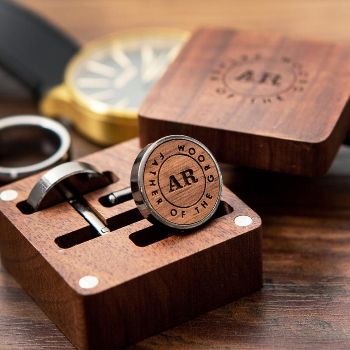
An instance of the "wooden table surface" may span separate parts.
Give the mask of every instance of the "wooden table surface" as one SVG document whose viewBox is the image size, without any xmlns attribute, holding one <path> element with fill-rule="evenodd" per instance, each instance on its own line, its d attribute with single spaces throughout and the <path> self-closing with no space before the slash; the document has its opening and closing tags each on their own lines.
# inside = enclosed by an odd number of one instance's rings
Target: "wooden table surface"
<svg viewBox="0 0 350 350">
<path fill-rule="evenodd" d="M 226 179 L 235 192 L 263 217 L 264 228 L 263 248 L 264 268 L 264 288 L 258 292 L 134 345 L 134 349 L 251 349 L 350 348 L 350 150 L 343 147 L 340 152 L 329 174 L 319 179 L 304 179 L 247 170 L 233 170 Z M 301 0 L 287 1 L 269 0 L 213 1 L 205 0 L 197 1 L 125 0 L 121 1 L 63 0 L 58 1 L 32 0 L 19 1 L 36 10 L 60 26 L 82 43 L 119 29 L 138 26 L 173 26 L 188 29 L 207 24 L 284 33 L 292 36 L 331 40 L 350 43 L 350 2 L 346 0 Z M 0 265 L 0 349 L 73 349 L 71 345 Z M 35 112 L 36 107 L 28 92 L 4 73 L 0 71 L 0 117 L 9 114 Z M 90 153 L 97 148 L 74 134 L 74 156 Z"/>
</svg>

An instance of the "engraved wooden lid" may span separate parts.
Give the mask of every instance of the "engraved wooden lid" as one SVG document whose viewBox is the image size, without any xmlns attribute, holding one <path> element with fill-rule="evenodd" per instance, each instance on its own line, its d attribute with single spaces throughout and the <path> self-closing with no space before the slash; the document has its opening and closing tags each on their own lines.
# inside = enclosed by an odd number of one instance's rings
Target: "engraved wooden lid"
<svg viewBox="0 0 350 350">
<path fill-rule="evenodd" d="M 133 166 L 131 177 L 131 187 L 135 201 L 142 215 L 152 221 L 156 220 L 168 226 L 179 229 L 187 229 L 196 227 L 207 221 L 215 213 L 220 201 L 222 185 L 222 178 L 220 169 L 214 157 L 205 145 L 194 139 L 183 135 L 171 135 L 160 139 L 146 147 L 138 156 Z"/>
<path fill-rule="evenodd" d="M 238 166 L 255 168 L 305 176 L 319 176 L 327 172 L 341 144 L 350 130 L 350 46 L 315 41 L 290 39 L 280 35 L 258 33 L 210 27 L 196 30 L 181 52 L 162 78 L 149 92 L 139 111 L 140 141 L 142 146 L 164 135 L 176 132 L 199 138 L 212 150 L 218 161 Z"/>
</svg>

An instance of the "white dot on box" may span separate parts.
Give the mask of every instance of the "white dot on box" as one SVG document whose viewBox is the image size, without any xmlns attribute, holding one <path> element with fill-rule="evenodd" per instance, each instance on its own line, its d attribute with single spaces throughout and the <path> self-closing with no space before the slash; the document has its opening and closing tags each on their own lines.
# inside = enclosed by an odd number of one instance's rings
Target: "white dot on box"
<svg viewBox="0 0 350 350">
<path fill-rule="evenodd" d="M 99 282 L 98 278 L 95 276 L 88 275 L 83 277 L 79 280 L 79 286 L 84 289 L 91 289 L 97 286 Z"/>
<path fill-rule="evenodd" d="M 251 217 L 243 215 L 239 216 L 238 216 L 234 219 L 234 223 L 238 226 L 243 227 L 249 226 L 253 221 Z"/>
<path fill-rule="evenodd" d="M 17 191 L 9 189 L 10 190 L 5 190 L 0 193 L 0 199 L 3 201 L 12 201 L 16 199 L 18 195 Z"/>
</svg>

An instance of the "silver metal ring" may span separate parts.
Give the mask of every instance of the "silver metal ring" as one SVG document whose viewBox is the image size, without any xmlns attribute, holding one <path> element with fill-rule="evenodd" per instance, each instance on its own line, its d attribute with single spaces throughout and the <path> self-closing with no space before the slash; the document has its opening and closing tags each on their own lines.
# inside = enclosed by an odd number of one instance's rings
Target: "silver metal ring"
<svg viewBox="0 0 350 350">
<path fill-rule="evenodd" d="M 5 182 L 10 182 L 43 170 L 57 164 L 68 161 L 70 157 L 71 138 L 66 128 L 58 122 L 44 117 L 32 115 L 22 115 L 20 116 L 13 116 L 0 119 L 0 181 Z M 15 163 L 20 160 L 15 158 L 29 159 L 34 158 L 26 146 L 31 144 L 36 152 L 42 152 L 39 160 L 24 166 L 19 166 Z"/>
</svg>

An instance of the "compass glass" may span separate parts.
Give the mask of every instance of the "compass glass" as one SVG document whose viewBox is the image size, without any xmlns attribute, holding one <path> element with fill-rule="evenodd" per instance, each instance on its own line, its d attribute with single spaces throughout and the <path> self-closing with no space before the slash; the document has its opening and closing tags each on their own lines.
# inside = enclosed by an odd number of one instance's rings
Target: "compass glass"
<svg viewBox="0 0 350 350">
<path fill-rule="evenodd" d="M 100 110 L 122 110 L 137 111 L 145 96 L 152 86 L 162 75 L 177 55 L 185 40 L 185 34 L 182 32 L 175 35 L 171 33 L 159 34 L 128 35 L 124 37 L 116 35 L 89 46 L 73 61 L 69 70 L 68 82 L 78 96 Z"/>
</svg>

